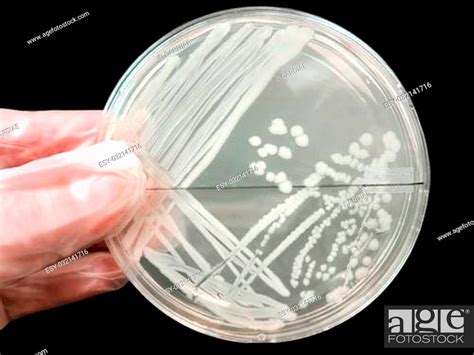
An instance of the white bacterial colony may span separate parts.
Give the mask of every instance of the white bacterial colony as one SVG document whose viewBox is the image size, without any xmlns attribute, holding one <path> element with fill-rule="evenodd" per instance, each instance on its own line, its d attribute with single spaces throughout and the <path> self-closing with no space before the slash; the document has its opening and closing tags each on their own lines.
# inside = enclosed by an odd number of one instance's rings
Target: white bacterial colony
<svg viewBox="0 0 474 355">
<path fill-rule="evenodd" d="M 248 165 L 257 168 L 255 175 L 277 188 L 281 201 L 269 209 L 242 235 L 236 235 L 186 189 L 199 177 L 214 160 L 247 110 L 256 100 L 281 67 L 299 54 L 314 35 L 311 30 L 292 26 L 276 30 L 266 26 L 259 27 L 248 24 L 231 33 L 229 24 L 217 26 L 187 58 L 171 55 L 149 75 L 149 82 L 140 89 L 144 99 L 138 100 L 137 108 L 144 102 L 153 101 L 147 108 L 147 123 L 142 127 L 144 147 L 169 175 L 174 185 L 184 189 L 170 191 L 158 218 L 143 221 L 142 225 L 153 223 L 158 246 L 150 247 L 145 241 L 144 256 L 173 284 L 197 274 L 201 277 L 184 285 L 169 297 L 183 295 L 227 322 L 251 329 L 274 330 L 297 318 L 298 314 L 287 309 L 309 295 L 321 295 L 321 300 L 298 310 L 309 310 L 321 304 L 342 301 L 354 286 L 368 277 L 392 224 L 392 217 L 385 207 L 393 201 L 390 194 L 373 194 L 349 206 L 341 204 L 357 195 L 367 169 L 385 168 L 396 159 L 401 145 L 393 131 L 380 137 L 385 149 L 380 156 L 371 157 L 370 150 L 376 139 L 369 133 L 362 134 L 359 140 L 349 145 L 347 152 L 330 155 L 331 164 L 319 160 L 304 179 L 304 187 L 294 188 L 290 170 L 281 168 L 313 143 L 303 126 L 290 124 L 282 117 L 270 119 L 267 131 L 244 138 L 255 153 Z M 317 186 L 330 183 L 348 185 L 345 189 L 325 191 Z M 290 272 L 286 275 L 273 267 L 282 262 Z M 194 233 L 187 232 L 183 219 L 193 226 Z M 319 245 L 330 246 L 322 257 Z M 157 85 L 162 89 L 158 92 L 146 88 Z M 207 250 L 198 250 L 202 244 L 210 246 Z M 327 289 L 324 293 L 315 292 L 315 288 Z M 286 312 L 284 320 L 277 315 Z M 280 140 L 289 138 L 283 146 Z M 310 213 L 300 213 L 309 209 Z"/>
<path fill-rule="evenodd" d="M 248 139 L 249 144 L 256 149 L 256 153 L 261 160 L 257 162 L 251 162 L 248 166 L 251 167 L 255 165 L 264 163 L 266 158 L 278 157 L 280 159 L 290 161 L 293 157 L 293 148 L 283 145 L 279 146 L 270 142 L 264 142 L 260 136 L 253 136 Z M 283 136 L 289 133 L 293 139 L 293 145 L 297 148 L 303 148 L 309 146 L 309 138 L 307 134 L 305 134 L 303 127 L 299 125 L 294 125 L 288 130 L 285 120 L 281 118 L 273 118 L 268 128 L 268 132 L 272 135 L 277 136 Z M 293 184 L 284 171 L 266 171 L 265 177 L 267 182 L 274 183 L 282 193 L 287 194 L 291 193 L 293 189 Z M 263 169 L 260 175 L 264 175 Z M 265 170 L 268 167 L 265 163 Z M 281 166 L 277 162 L 276 166 Z"/>
</svg>

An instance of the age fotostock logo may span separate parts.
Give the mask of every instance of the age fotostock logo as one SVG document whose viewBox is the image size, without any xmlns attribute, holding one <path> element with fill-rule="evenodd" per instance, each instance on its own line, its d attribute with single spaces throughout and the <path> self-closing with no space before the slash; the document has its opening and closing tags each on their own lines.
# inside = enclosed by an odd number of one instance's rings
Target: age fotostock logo
<svg viewBox="0 0 474 355">
<path fill-rule="evenodd" d="M 463 348 L 474 347 L 474 329 L 473 306 L 385 306 L 385 347 L 408 347 L 412 348 L 419 347 L 443 348 L 450 347 L 459 347 Z"/>
</svg>

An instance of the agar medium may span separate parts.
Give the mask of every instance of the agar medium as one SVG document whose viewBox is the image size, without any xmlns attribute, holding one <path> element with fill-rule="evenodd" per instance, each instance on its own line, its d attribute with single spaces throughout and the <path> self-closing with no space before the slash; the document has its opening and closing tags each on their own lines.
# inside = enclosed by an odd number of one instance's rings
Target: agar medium
<svg viewBox="0 0 474 355">
<path fill-rule="evenodd" d="M 275 342 L 292 340 L 322 332 L 354 316 L 385 289 L 398 272 L 411 250 L 421 227 L 429 190 L 429 165 L 423 134 L 410 98 L 387 109 L 383 103 L 403 92 L 403 87 L 382 59 L 360 40 L 340 27 L 313 15 L 281 8 L 240 8 L 216 13 L 191 22 L 175 30 L 151 46 L 132 66 L 118 84 L 106 107 L 109 119 L 105 137 L 142 145 L 138 153 L 149 176 L 146 205 L 122 234 L 109 241 L 109 247 L 131 281 L 147 299 L 172 318 L 197 331 L 223 339 L 244 342 Z"/>
</svg>

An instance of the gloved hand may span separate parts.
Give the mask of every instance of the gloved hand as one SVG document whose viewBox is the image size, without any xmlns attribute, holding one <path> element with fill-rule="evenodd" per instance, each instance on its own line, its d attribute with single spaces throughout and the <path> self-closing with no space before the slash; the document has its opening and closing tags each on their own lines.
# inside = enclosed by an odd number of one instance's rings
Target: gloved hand
<svg viewBox="0 0 474 355">
<path fill-rule="evenodd" d="M 107 164 L 99 163 L 128 148 L 127 144 L 114 141 L 97 143 L 104 121 L 101 111 L 59 111 L 25 112 L 0 109 L 0 188 L 0 330 L 11 320 L 28 314 L 86 298 L 101 293 L 119 288 L 125 284 L 126 279 L 101 241 L 118 233 L 130 220 L 144 197 L 146 179 L 141 162 L 134 154 L 127 154 L 113 161 L 109 159 Z"/>
</svg>

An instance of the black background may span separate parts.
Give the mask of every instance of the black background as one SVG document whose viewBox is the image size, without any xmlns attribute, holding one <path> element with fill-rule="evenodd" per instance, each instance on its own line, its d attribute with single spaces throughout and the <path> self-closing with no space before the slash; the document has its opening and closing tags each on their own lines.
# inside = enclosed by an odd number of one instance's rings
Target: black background
<svg viewBox="0 0 474 355">
<path fill-rule="evenodd" d="M 413 98 L 427 141 L 431 164 L 432 182 L 428 208 L 423 227 L 413 252 L 395 280 L 371 305 L 354 317 L 333 329 L 306 339 L 275 345 L 279 350 L 323 354 L 346 351 L 357 353 L 374 350 L 387 353 L 404 352 L 431 353 L 435 352 L 473 354 L 473 349 L 437 349 L 405 350 L 383 348 L 384 305 L 474 305 L 473 272 L 473 242 L 474 226 L 441 242 L 435 238 L 474 218 L 474 195 L 472 191 L 472 136 L 469 127 L 472 116 L 472 71 L 471 40 L 468 36 L 469 10 L 451 1 L 442 5 L 407 2 L 392 2 L 381 5 L 355 2 L 350 5 L 338 2 L 266 1 L 174 2 L 150 2 L 146 5 L 135 2 L 114 3 L 101 9 L 94 5 L 70 6 L 66 9 L 40 2 L 35 8 L 25 4 L 21 10 L 0 9 L 0 107 L 23 110 L 72 109 L 101 109 L 121 76 L 136 58 L 155 41 L 181 24 L 212 12 L 234 7 L 257 5 L 289 7 L 318 15 L 347 29 L 365 42 L 384 58 L 406 88 L 410 89 L 429 81 L 433 87 Z M 187 352 L 249 351 L 248 346 L 222 341 L 200 334 L 181 325 L 164 315 L 129 285 L 118 291 L 14 321 L 0 332 L 0 355 L 28 354 L 47 349 L 49 354 L 158 354 L 171 351 Z M 25 41 L 87 10 L 90 16 L 30 45 Z M 261 350 L 263 345 L 250 345 Z"/>
</svg>

